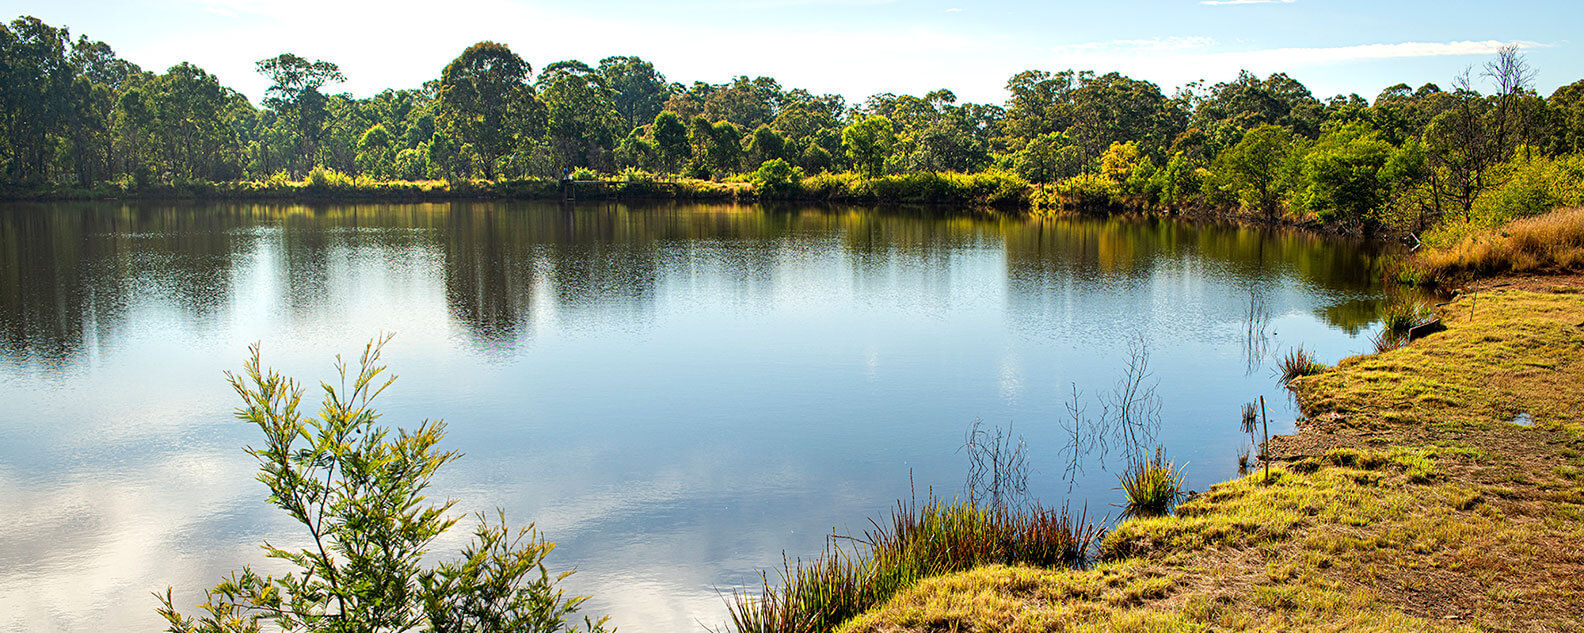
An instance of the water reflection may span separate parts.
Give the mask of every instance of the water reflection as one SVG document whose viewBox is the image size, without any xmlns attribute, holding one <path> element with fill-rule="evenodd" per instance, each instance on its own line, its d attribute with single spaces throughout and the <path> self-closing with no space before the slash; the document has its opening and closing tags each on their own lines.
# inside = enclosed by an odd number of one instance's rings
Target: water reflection
<svg viewBox="0 0 1584 633">
<path fill-rule="evenodd" d="M 1375 318 L 1379 259 L 1374 247 L 1288 231 L 1134 219 L 1031 221 L 922 211 L 789 206 L 458 203 L 449 205 L 129 205 L 94 203 L 0 207 L 0 487 L 0 513 L 16 525 L 0 543 L 0 629 L 156 628 L 147 592 L 172 583 L 191 600 L 220 573 L 257 559 L 254 542 L 289 539 L 288 527 L 267 508 L 240 447 L 255 439 L 228 416 L 234 401 L 220 377 L 253 341 L 263 341 L 266 362 L 310 381 L 324 376 L 330 354 L 353 352 L 379 331 L 398 331 L 388 358 L 403 378 L 387 397 L 387 419 L 399 424 L 442 415 L 452 422 L 450 444 L 467 454 L 436 486 L 472 510 L 504 505 L 516 521 L 534 520 L 560 543 L 556 564 L 581 568 L 572 581 L 627 632 L 666 631 L 717 623 L 723 611 L 715 589 L 735 587 L 782 556 L 815 552 L 831 527 L 855 529 L 909 490 L 909 471 L 919 486 L 952 491 L 962 482 L 961 437 L 967 422 L 1014 423 L 1032 450 L 1032 496 L 1108 507 L 1115 478 L 1091 463 L 1071 482 L 1062 480 L 1064 402 L 1074 386 L 1092 395 L 1112 386 L 1133 336 L 1148 340 L 1165 407 L 1159 437 L 1200 488 L 1235 473 L 1237 405 L 1257 395 L 1282 400 L 1259 365 L 1272 351 L 1303 342 L 1329 362 L 1367 347 L 1356 336 Z"/>
</svg>

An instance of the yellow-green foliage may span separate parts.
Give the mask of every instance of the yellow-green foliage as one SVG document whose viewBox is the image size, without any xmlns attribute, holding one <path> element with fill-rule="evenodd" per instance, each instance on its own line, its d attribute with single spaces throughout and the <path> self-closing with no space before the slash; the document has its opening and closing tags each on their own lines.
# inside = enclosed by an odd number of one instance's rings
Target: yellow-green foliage
<svg viewBox="0 0 1584 633">
<path fill-rule="evenodd" d="M 931 172 L 885 175 L 867 178 L 855 173 L 823 173 L 802 179 L 793 196 L 799 199 L 850 202 L 939 203 L 997 205 L 1017 205 L 1027 203 L 1031 186 L 1020 177 L 1007 171 L 992 170 L 973 174 L 949 172 Z"/>
<path fill-rule="evenodd" d="M 1538 215 L 1560 207 L 1584 206 L 1584 154 L 1571 154 L 1553 157 L 1535 153 L 1525 157 L 1521 151 L 1514 159 L 1501 165 L 1489 175 L 1489 180 L 1499 184 L 1485 191 L 1476 200 L 1468 218 L 1458 217 L 1456 212 L 1450 212 L 1446 223 L 1423 236 L 1428 246 L 1443 248 L 1453 246 L 1470 236 L 1486 232 L 1518 219 Z"/>
</svg>

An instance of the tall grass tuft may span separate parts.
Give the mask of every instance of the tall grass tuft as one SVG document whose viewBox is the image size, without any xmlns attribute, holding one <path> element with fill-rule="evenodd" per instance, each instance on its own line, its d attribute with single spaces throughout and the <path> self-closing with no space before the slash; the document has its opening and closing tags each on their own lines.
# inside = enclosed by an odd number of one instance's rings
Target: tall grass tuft
<svg viewBox="0 0 1584 633">
<path fill-rule="evenodd" d="M 778 584 L 762 573 L 757 593 L 737 591 L 728 602 L 730 630 L 740 633 L 811 633 L 827 631 L 928 577 L 970 569 L 978 565 L 1020 563 L 1045 566 L 1082 566 L 1103 532 L 1089 521 L 1086 510 L 1073 515 L 1066 507 L 1056 511 L 1035 505 L 1025 510 L 986 508 L 964 500 L 943 500 L 933 497 L 924 502 L 899 501 L 887 523 L 870 522 L 874 527 L 860 538 L 833 536 L 825 551 L 812 560 L 784 561 Z"/>
<path fill-rule="evenodd" d="M 1314 354 L 1301 346 L 1290 349 L 1279 365 L 1280 381 L 1283 385 L 1287 385 L 1293 380 L 1300 377 L 1318 374 L 1326 368 L 1325 364 L 1318 361 Z"/>
<path fill-rule="evenodd" d="M 1399 332 L 1388 327 L 1371 336 L 1371 342 L 1377 354 L 1383 353 L 1403 347 L 1408 343 L 1408 337 L 1405 330 Z"/>
<path fill-rule="evenodd" d="M 1404 335 L 1411 329 L 1434 318 L 1433 311 L 1422 302 L 1407 300 L 1390 302 L 1381 312 L 1382 322 L 1387 332 L 1396 335 Z"/>
<path fill-rule="evenodd" d="M 1127 499 L 1126 514 L 1130 516 L 1160 516 L 1169 512 L 1173 504 L 1182 496 L 1185 479 L 1184 468 L 1164 460 L 1164 451 L 1157 449 L 1151 454 L 1130 464 L 1118 477 Z"/>
<path fill-rule="evenodd" d="M 1444 247 L 1428 249 L 1417 256 L 1411 263 L 1415 279 L 1435 282 L 1473 276 L 1496 275 L 1508 273 L 1544 273 L 1584 271 L 1584 206 L 1558 209 L 1541 215 L 1514 220 L 1497 229 L 1478 231 Z"/>
</svg>

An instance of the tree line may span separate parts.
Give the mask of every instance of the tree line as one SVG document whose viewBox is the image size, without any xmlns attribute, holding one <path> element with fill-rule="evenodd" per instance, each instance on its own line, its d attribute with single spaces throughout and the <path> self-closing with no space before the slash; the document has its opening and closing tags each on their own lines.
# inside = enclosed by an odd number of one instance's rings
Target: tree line
<svg viewBox="0 0 1584 633">
<path fill-rule="evenodd" d="M 1533 91 L 1533 73 L 1516 48 L 1503 49 L 1492 62 L 1454 77 L 1448 90 L 1434 84 L 1390 86 L 1371 101 L 1356 94 L 1321 99 L 1282 72 L 1264 78 L 1245 72 L 1229 82 L 1187 84 L 1168 96 L 1157 85 L 1115 73 L 1023 71 L 1007 80 L 1009 99 L 1002 105 L 961 103 L 949 89 L 914 95 L 878 94 L 852 105 L 841 96 L 785 88 L 773 78 L 741 76 L 723 84 L 671 82 L 650 63 L 635 56 L 608 57 L 593 65 L 574 60 L 552 62 L 538 70 L 503 44 L 482 41 L 466 49 L 423 87 L 356 98 L 333 89 L 347 79 L 335 63 L 286 53 L 256 63 L 271 85 L 258 106 L 190 62 L 156 74 L 118 57 L 108 45 L 26 16 L 0 28 L 0 175 L 12 187 L 256 180 L 300 177 L 319 167 L 374 180 L 557 178 L 571 170 L 785 183 L 831 171 L 867 178 L 948 172 L 1005 174 L 1078 203 L 1235 207 L 1273 217 L 1295 213 L 1367 227 L 1408 213 L 1417 219 L 1468 216 L 1513 158 L 1572 156 L 1584 149 L 1584 80 L 1564 87 L 1545 99 Z"/>
</svg>

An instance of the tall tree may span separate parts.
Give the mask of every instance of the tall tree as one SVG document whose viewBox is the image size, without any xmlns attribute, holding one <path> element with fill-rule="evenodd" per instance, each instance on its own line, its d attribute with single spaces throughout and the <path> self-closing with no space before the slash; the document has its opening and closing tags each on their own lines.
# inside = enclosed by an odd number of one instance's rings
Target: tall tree
<svg viewBox="0 0 1584 633">
<path fill-rule="evenodd" d="M 867 177 L 875 177 L 883 173 L 885 161 L 890 154 L 896 138 L 892 121 L 880 115 L 869 115 L 845 128 L 842 133 L 842 144 L 847 156 L 861 174 Z"/>
<path fill-rule="evenodd" d="M 331 115 L 328 97 L 319 90 L 327 84 L 344 82 L 346 79 L 336 64 L 320 60 L 311 61 L 290 53 L 256 62 L 256 70 L 271 80 L 272 84 L 266 93 L 264 105 L 277 111 L 295 123 L 295 131 L 299 136 L 301 169 L 311 168 L 317 160 L 320 144 L 329 126 Z"/>
<path fill-rule="evenodd" d="M 527 122 L 537 115 L 538 106 L 528 79 L 532 67 L 504 45 L 485 40 L 470 47 L 443 69 L 439 89 L 441 117 L 463 143 L 471 145 L 480 158 L 481 167 L 486 177 L 495 178 L 497 160 L 517 142 L 517 134 Z"/>
<path fill-rule="evenodd" d="M 604 86 L 611 91 L 615 108 L 626 122 L 629 129 L 635 128 L 652 120 L 663 108 L 669 95 L 664 75 L 657 72 L 651 63 L 634 56 L 613 56 L 601 60 L 597 71 Z"/>
</svg>

